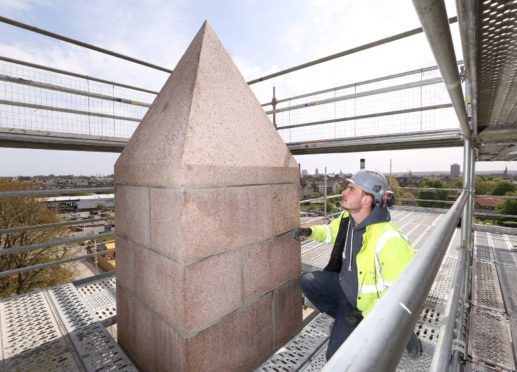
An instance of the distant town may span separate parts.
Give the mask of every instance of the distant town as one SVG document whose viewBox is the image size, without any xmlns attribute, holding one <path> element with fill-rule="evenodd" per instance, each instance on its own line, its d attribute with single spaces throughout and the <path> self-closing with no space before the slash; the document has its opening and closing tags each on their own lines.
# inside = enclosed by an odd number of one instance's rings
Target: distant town
<svg viewBox="0 0 517 372">
<path fill-rule="evenodd" d="M 110 187 L 114 185 L 114 174 L 105 176 L 86 176 L 64 175 L 52 175 L 23 176 L 11 177 L 0 177 L 0 180 L 9 181 L 15 181 L 23 183 L 29 183 L 33 185 L 32 189 L 50 190 L 55 189 L 77 188 L 96 187 Z"/>
<path fill-rule="evenodd" d="M 429 178 L 438 179 L 446 183 L 450 183 L 462 175 L 461 169 L 459 164 L 451 164 L 449 173 L 444 171 L 416 172 L 409 171 L 407 172 L 394 172 L 391 175 L 399 187 L 418 186 L 421 181 Z M 301 169 L 301 174 L 300 183 L 304 198 L 310 197 L 314 193 L 324 194 L 325 190 L 325 175 L 316 167 L 314 174 L 310 174 L 306 169 Z M 327 194 L 338 194 L 344 187 L 346 183 L 346 179 L 351 177 L 352 173 L 344 173 L 341 171 L 338 173 L 328 173 L 326 182 L 327 186 Z M 480 176 L 487 178 L 495 177 L 512 181 L 517 181 L 517 171 L 509 171 L 505 169 L 500 171 L 486 171 L 476 172 L 476 176 Z M 385 174 L 390 181 L 390 174 Z"/>
<path fill-rule="evenodd" d="M 7 181 L 14 181 L 32 184 L 30 189 L 38 189 L 45 190 L 75 188 L 100 187 L 114 187 L 114 175 L 93 176 L 75 175 L 51 175 L 0 177 L 0 180 Z M 410 185 L 412 185 L 425 178 L 437 178 L 446 181 L 462 176 L 459 164 L 452 164 L 450 171 L 421 171 L 393 172 L 391 175 L 398 180 L 400 186 L 404 187 Z M 310 174 L 306 169 L 301 169 L 301 186 L 317 183 L 317 188 L 323 190 L 324 172 L 317 167 L 314 173 Z M 476 171 L 476 175 L 487 177 L 497 177 L 512 180 L 517 180 L 517 171 L 504 169 L 499 171 Z M 345 182 L 346 178 L 350 178 L 353 174 L 340 171 L 339 173 L 327 173 L 327 180 L 329 189 L 338 190 L 337 184 L 341 185 Z M 385 176 L 390 176 L 386 172 Z"/>
</svg>

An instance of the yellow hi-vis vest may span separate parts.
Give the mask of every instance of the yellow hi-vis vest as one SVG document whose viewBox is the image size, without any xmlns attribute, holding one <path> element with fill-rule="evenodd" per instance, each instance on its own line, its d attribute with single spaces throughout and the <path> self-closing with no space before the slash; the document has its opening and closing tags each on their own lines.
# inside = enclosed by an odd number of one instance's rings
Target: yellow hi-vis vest
<svg viewBox="0 0 517 372">
<path fill-rule="evenodd" d="M 414 252 L 407 238 L 395 225 L 390 222 L 382 222 L 367 226 L 363 237 L 363 241 L 361 249 L 356 257 L 358 281 L 357 307 L 362 313 L 363 317 L 372 309 L 378 299 L 385 294 L 388 289 L 395 281 L 414 256 Z"/>
<path fill-rule="evenodd" d="M 348 211 L 343 211 L 338 217 L 333 220 L 327 225 L 315 225 L 311 226 L 312 234 L 311 232 L 310 238 L 313 240 L 323 242 L 330 244 L 334 244 L 337 236 L 341 220 L 344 218 L 349 217 Z"/>
<path fill-rule="evenodd" d="M 395 281 L 414 256 L 413 250 L 406 236 L 391 222 L 381 222 L 367 226 L 363 236 L 362 246 L 356 258 L 358 281 L 357 308 L 362 312 L 363 318 L 372 309 L 378 299 L 385 294 L 388 289 Z M 311 226 L 312 232 L 310 237 L 315 240 L 334 244 L 341 219 L 349 216 L 346 211 L 328 225 L 321 225 Z"/>
</svg>

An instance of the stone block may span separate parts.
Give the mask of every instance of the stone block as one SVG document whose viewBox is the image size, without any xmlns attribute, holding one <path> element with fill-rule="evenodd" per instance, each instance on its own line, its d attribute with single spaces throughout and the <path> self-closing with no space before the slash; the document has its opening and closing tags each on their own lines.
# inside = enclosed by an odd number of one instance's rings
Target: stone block
<svg viewBox="0 0 517 372">
<path fill-rule="evenodd" d="M 128 353 L 133 362 L 143 371 L 155 371 L 156 362 L 155 353 L 156 352 L 153 331 L 153 313 L 121 286 L 117 285 L 117 306 L 118 342 Z"/>
<path fill-rule="evenodd" d="M 168 324 L 164 322 L 159 318 L 155 316 L 153 325 L 154 327 L 153 332 L 155 339 L 156 367 L 156 371 L 165 372 L 187 371 L 186 360 L 186 339 L 180 335 L 180 333 Z"/>
<path fill-rule="evenodd" d="M 182 237 L 180 236 L 181 226 L 181 214 L 182 210 L 185 205 L 183 190 L 175 189 L 151 188 L 150 192 L 151 206 L 150 214 L 151 248 L 156 251 L 165 256 L 180 262 L 181 260 Z M 197 225 L 191 227 L 197 229 Z M 191 250 L 195 247 L 189 247 Z"/>
<path fill-rule="evenodd" d="M 274 246 L 273 250 L 274 254 L 274 259 L 272 268 L 274 279 L 278 286 L 288 281 L 299 278 L 301 274 L 301 250 L 299 242 L 291 237 L 289 234 L 281 236 L 274 239 Z"/>
<path fill-rule="evenodd" d="M 115 165 L 115 175 L 118 183 L 169 187 L 173 186 L 204 187 L 298 182 L 298 165 L 248 85 L 211 28 L 206 23 L 196 36 L 136 130 Z"/>
<path fill-rule="evenodd" d="M 115 192 L 115 207 L 116 211 L 115 216 L 116 234 L 134 242 L 141 246 L 150 247 L 150 235 L 149 222 L 150 218 L 149 189 L 144 187 L 140 187 L 121 185 L 117 185 Z"/>
<path fill-rule="evenodd" d="M 301 290 L 299 289 L 298 280 L 294 280 L 287 283 L 273 292 L 274 331 L 274 348 L 277 349 L 283 345 L 303 328 L 302 307 L 303 302 Z"/>
<path fill-rule="evenodd" d="M 241 254 L 240 250 L 236 250 L 206 259 L 192 265 L 185 267 L 184 292 L 184 306 L 185 318 L 184 327 L 186 331 L 190 333 L 205 327 L 241 306 L 242 287 L 241 268 Z"/>
<path fill-rule="evenodd" d="M 120 316 L 119 330 L 121 343 L 142 370 L 237 371 L 253 369 L 273 351 L 273 343 L 293 331 L 297 317 L 293 306 L 294 290 L 288 285 L 277 289 L 299 275 L 300 267 L 300 250 L 297 242 L 282 234 L 298 225 L 298 166 L 253 93 L 209 25 L 205 23 L 185 53 L 127 144 L 115 165 L 117 238 L 122 248 L 122 267 L 120 291 L 117 295 Z M 274 334 L 273 323 L 280 327 Z"/>
<path fill-rule="evenodd" d="M 245 302 L 251 301 L 255 298 L 273 290 L 285 282 L 298 278 L 301 272 L 301 268 L 300 247 L 298 242 L 287 235 L 284 235 L 265 242 L 259 243 L 243 249 L 243 290 Z"/>
<path fill-rule="evenodd" d="M 298 183 L 288 184 L 272 185 L 272 200 L 273 224 L 274 234 L 279 235 L 292 229 L 298 227 L 300 222 L 299 215 Z"/>
<path fill-rule="evenodd" d="M 140 273 L 136 269 L 135 264 L 136 246 L 130 241 L 125 239 L 120 236 L 116 236 L 116 260 L 117 268 L 116 272 L 117 284 L 123 286 L 131 292 L 136 294 L 136 280 Z"/>
<path fill-rule="evenodd" d="M 229 315 L 216 324 L 188 339 L 188 353 L 187 358 L 189 371 L 250 371 L 257 367 L 259 363 L 265 359 L 267 355 L 273 351 L 272 308 L 272 295 L 268 294 L 246 307 Z"/>
<path fill-rule="evenodd" d="M 182 330 L 185 321 L 184 312 L 184 297 L 185 295 L 183 286 L 184 280 L 184 268 L 173 261 L 151 250 L 145 249 L 137 249 L 136 259 L 139 275 L 143 279 L 136 282 L 136 296 L 159 316 L 164 320 L 178 329 Z"/>
<path fill-rule="evenodd" d="M 272 237 L 271 216 L 271 206 L 268 200 L 270 191 L 269 186 L 249 186 L 247 187 L 238 187 L 207 189 L 193 189 L 184 192 L 184 199 L 181 212 L 181 230 L 180 234 L 181 254 L 181 261 L 187 263 L 192 262 L 239 247 L 267 239 Z"/>
<path fill-rule="evenodd" d="M 272 270 L 272 264 L 273 260 L 272 253 L 274 244 L 272 239 L 270 241 L 259 243 L 243 249 L 243 292 L 244 302 L 248 302 L 270 291 L 276 287 L 273 277 Z"/>
</svg>

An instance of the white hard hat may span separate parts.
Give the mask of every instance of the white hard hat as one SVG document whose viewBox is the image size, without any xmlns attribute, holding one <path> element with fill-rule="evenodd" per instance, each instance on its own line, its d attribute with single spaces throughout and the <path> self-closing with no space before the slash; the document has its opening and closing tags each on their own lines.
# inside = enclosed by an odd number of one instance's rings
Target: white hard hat
<svg viewBox="0 0 517 372">
<path fill-rule="evenodd" d="M 353 175 L 351 179 L 346 180 L 358 186 L 365 192 L 374 196 L 376 203 L 383 204 L 383 200 L 388 189 L 388 184 L 386 179 L 384 175 L 377 171 L 368 169 L 363 169 Z"/>
</svg>

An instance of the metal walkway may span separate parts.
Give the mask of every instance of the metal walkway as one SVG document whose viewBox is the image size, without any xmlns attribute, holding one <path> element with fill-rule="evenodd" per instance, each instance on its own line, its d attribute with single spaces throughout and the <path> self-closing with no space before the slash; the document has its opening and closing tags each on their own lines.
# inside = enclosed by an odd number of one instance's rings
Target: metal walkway
<svg viewBox="0 0 517 372">
<path fill-rule="evenodd" d="M 105 327 L 115 323 L 116 311 L 116 287 L 114 274 L 110 274 L 63 285 L 49 289 L 0 301 L 0 371 L 23 370 L 93 371 L 98 370 L 136 370 L 129 359 L 118 346 Z M 467 371 L 515 371 L 515 365 L 517 330 L 517 235 L 480 231 L 476 231 L 472 270 L 472 297 L 470 310 Z M 457 262 L 460 234 L 458 229 L 454 235 L 446 255 L 416 325 L 415 331 L 423 342 L 424 352 L 421 358 L 415 360 L 403 355 L 398 367 L 398 371 L 428 371 L 439 335 L 442 312 L 448 299 Z M 294 338 L 256 370 L 261 371 L 320 371 L 325 362 L 325 354 L 331 320 L 328 316 L 319 314 Z M 392 219 L 409 237 L 417 251 L 444 215 L 430 211 L 397 209 L 392 211 Z M 308 242 L 302 245 L 302 268 L 304 272 L 323 268 L 329 258 L 331 246 L 315 242 Z"/>
<path fill-rule="evenodd" d="M 11 371 L 16 370 L 31 371 L 35 370 L 58 371 L 135 371 L 137 370 L 104 327 L 113 324 L 116 310 L 115 277 L 111 275 L 92 281 L 84 281 L 67 284 L 25 295 L 13 297 L 0 302 L 1 354 L 0 371 Z"/>
<path fill-rule="evenodd" d="M 514 358 L 517 358 L 517 279 L 517 235 L 513 235 L 490 232 L 475 231 L 475 246 L 472 269 L 472 303 L 469 319 L 469 330 L 466 371 L 482 372 L 487 371 L 515 371 Z M 439 335 L 443 312 L 453 285 L 452 281 L 458 259 L 457 249 L 460 243 L 460 230 L 457 228 L 452 240 L 416 325 L 415 331 L 423 344 L 423 355 L 415 360 L 404 354 L 398 366 L 398 371 L 429 371 Z M 301 333 L 296 336 L 264 363 L 256 371 L 320 371 L 325 363 L 325 354 L 328 341 L 331 320 L 326 314 L 320 314 L 307 325 Z M 399 209 L 392 211 L 392 219 L 410 238 L 416 252 L 444 214 Z M 310 241 L 302 245 L 302 271 L 322 270 L 330 257 L 331 245 Z"/>
</svg>

